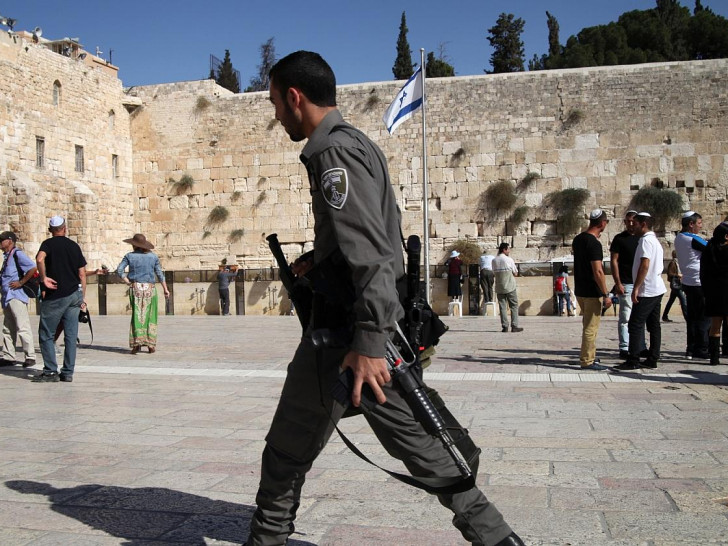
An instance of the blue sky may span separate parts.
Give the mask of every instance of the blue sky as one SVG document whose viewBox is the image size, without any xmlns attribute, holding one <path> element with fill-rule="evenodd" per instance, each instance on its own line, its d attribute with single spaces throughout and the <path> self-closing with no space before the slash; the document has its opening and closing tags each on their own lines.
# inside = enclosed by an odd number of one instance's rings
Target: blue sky
<svg viewBox="0 0 728 546">
<path fill-rule="evenodd" d="M 391 80 L 401 13 L 405 10 L 414 60 L 419 61 L 419 48 L 438 53 L 441 43 L 457 75 L 479 75 L 489 68 L 491 49 L 486 37 L 501 12 L 512 13 L 525 20 L 524 40 L 527 60 L 547 51 L 546 10 L 559 20 L 561 43 L 582 28 L 616 20 L 621 13 L 635 9 L 649 9 L 655 6 L 655 0 L 496 0 L 402 1 L 370 0 L 363 2 L 312 0 L 307 2 L 232 0 L 215 1 L 165 0 L 75 0 L 68 2 L 41 0 L 0 1 L 0 14 L 17 19 L 16 30 L 30 30 L 40 25 L 46 38 L 78 37 L 86 50 L 93 53 L 98 45 L 106 59 L 111 48 L 113 63 L 120 67 L 119 75 L 125 86 L 203 79 L 209 74 L 209 54 L 222 58 L 229 48 L 234 66 L 241 72 L 241 87 L 247 86 L 259 62 L 259 46 L 269 38 L 274 37 L 278 57 L 299 49 L 318 51 L 332 66 L 340 84 Z M 728 0 L 702 0 L 703 5 L 724 16 L 728 16 Z M 682 0 L 682 4 L 692 11 L 695 0 Z"/>
</svg>

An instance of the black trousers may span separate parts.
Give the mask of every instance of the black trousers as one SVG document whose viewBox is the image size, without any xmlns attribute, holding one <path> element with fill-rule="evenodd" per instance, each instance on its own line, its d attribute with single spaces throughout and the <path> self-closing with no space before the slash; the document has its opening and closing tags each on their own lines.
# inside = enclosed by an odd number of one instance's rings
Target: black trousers
<svg viewBox="0 0 728 546">
<path fill-rule="evenodd" d="M 225 315 L 229 314 L 230 299 L 229 288 L 225 288 L 223 289 L 219 289 L 219 293 L 220 301 L 222 308 L 222 314 Z"/>
<path fill-rule="evenodd" d="M 645 326 L 649 334 L 649 345 L 648 349 L 649 353 L 647 360 L 654 362 L 659 360 L 661 345 L 661 302 L 663 295 L 651 297 L 639 297 L 639 301 L 633 304 L 628 326 L 629 338 L 629 355 L 627 362 L 636 364 L 639 360 L 640 351 L 642 350 L 641 342 Z"/>
<path fill-rule="evenodd" d="M 708 350 L 708 333 L 710 325 L 710 319 L 705 316 L 705 300 L 703 290 L 701 286 L 689 286 L 683 285 L 683 290 L 686 296 L 687 304 L 687 342 L 686 351 L 694 355 L 697 354 L 707 354 Z"/>
</svg>

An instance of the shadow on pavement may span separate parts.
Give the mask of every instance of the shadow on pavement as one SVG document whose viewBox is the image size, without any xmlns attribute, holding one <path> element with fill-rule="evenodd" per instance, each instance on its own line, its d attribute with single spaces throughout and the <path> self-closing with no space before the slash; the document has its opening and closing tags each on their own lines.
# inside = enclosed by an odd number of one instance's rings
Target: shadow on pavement
<svg viewBox="0 0 728 546">
<path fill-rule="evenodd" d="M 121 544 L 128 546 L 147 544 L 151 542 L 178 543 L 205 545 L 207 539 L 211 539 L 242 544 L 247 538 L 251 518 L 255 509 L 253 506 L 211 499 L 202 496 L 161 488 L 146 487 L 140 488 L 131 488 L 91 484 L 65 488 L 56 488 L 46 483 L 21 480 L 5 481 L 6 487 L 25 494 L 46 495 L 51 502 L 51 510 L 113 536 L 125 539 Z M 291 546 L 314 546 L 311 542 L 289 539 L 287 544 Z"/>
</svg>

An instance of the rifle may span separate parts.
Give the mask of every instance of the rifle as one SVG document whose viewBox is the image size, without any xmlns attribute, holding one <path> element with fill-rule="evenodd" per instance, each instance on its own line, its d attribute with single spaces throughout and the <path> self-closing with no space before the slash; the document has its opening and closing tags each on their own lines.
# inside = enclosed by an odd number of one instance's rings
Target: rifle
<svg viewBox="0 0 728 546">
<path fill-rule="evenodd" d="M 296 277 L 283 252 L 276 233 L 274 233 L 266 237 L 271 251 L 279 267 L 279 277 L 288 294 L 304 332 L 308 328 L 312 306 L 312 294 L 307 277 Z"/>
</svg>

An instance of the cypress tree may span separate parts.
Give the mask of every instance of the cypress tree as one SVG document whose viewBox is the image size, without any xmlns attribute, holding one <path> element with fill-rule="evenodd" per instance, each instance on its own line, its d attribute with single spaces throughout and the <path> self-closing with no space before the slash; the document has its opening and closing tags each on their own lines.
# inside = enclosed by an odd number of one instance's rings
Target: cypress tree
<svg viewBox="0 0 728 546">
<path fill-rule="evenodd" d="M 399 29 L 399 34 L 397 42 L 397 56 L 393 68 L 392 68 L 395 79 L 408 79 L 413 75 L 414 71 L 412 60 L 412 53 L 407 38 L 408 29 L 406 23 L 406 17 L 404 11 L 401 17 L 401 23 Z"/>
</svg>

